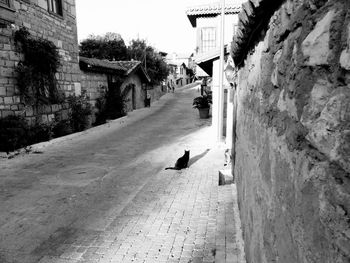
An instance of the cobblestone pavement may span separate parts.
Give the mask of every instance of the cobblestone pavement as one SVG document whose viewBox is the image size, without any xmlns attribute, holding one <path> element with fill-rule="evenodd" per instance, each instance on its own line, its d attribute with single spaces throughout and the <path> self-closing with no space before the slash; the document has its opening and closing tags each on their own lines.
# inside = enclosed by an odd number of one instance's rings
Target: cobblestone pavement
<svg viewBox="0 0 350 263">
<path fill-rule="evenodd" d="M 0 230 L 0 263 L 52 263 L 129 262 L 228 262 L 241 263 L 245 262 L 236 197 L 235 185 L 218 186 L 218 170 L 223 168 L 223 147 L 211 142 L 209 120 L 199 120 L 197 113 L 188 108 L 197 89 L 185 89 L 174 94 L 168 94 L 148 112 L 144 109 L 133 113 L 125 123 L 114 123 L 80 135 L 51 144 L 43 148 L 43 154 L 21 156 L 12 160 L 0 161 L 1 179 L 0 195 L 1 199 Z M 181 171 L 163 170 L 167 166 L 172 165 L 186 147 L 191 150 L 190 168 Z M 173 120 L 168 116 L 181 117 L 181 121 Z M 126 134 L 123 142 L 117 141 Z"/>
</svg>

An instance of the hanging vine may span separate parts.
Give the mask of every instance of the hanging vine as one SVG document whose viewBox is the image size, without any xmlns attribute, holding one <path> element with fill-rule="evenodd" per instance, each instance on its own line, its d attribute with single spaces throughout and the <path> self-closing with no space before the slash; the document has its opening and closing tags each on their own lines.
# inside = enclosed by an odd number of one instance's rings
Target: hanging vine
<svg viewBox="0 0 350 263">
<path fill-rule="evenodd" d="M 56 103 L 63 101 L 63 95 L 59 91 L 56 75 L 60 66 L 60 56 L 57 48 L 51 41 L 40 38 L 33 38 L 25 28 L 22 28 L 15 32 L 15 38 L 14 38 L 16 46 L 20 52 L 22 52 L 24 56 L 24 60 L 19 63 L 16 69 L 19 78 L 17 78 L 19 90 L 26 103 L 34 105 Z"/>
</svg>

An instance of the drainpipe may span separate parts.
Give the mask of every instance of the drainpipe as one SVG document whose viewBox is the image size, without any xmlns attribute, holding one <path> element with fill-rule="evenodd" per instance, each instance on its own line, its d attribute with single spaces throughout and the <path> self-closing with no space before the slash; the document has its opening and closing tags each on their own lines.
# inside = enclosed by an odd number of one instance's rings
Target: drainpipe
<svg viewBox="0 0 350 263">
<path fill-rule="evenodd" d="M 219 98 L 218 103 L 219 101 L 218 110 L 218 115 L 217 140 L 218 142 L 222 142 L 223 138 L 223 119 L 224 97 L 224 89 L 223 85 L 224 71 L 224 29 L 225 7 L 225 0 L 221 0 L 221 12 L 220 41 L 220 50 L 219 81 L 219 89 L 218 96 Z"/>
</svg>

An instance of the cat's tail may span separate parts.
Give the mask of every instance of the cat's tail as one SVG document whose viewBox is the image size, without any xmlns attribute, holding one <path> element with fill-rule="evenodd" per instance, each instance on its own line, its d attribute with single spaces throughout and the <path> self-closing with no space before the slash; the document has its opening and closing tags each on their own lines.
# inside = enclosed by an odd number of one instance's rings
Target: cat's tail
<svg viewBox="0 0 350 263">
<path fill-rule="evenodd" d="M 165 170 L 170 170 L 168 169 L 174 170 L 178 170 L 178 168 L 174 167 L 166 167 Z"/>
</svg>

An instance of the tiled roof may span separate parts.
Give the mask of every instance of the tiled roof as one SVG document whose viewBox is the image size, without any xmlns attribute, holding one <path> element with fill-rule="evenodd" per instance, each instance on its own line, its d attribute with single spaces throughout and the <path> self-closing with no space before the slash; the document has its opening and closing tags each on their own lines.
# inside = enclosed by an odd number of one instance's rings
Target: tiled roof
<svg viewBox="0 0 350 263">
<path fill-rule="evenodd" d="M 140 69 L 147 80 L 150 81 L 150 78 L 147 73 L 142 66 L 140 61 L 112 61 L 97 59 L 95 58 L 79 57 L 80 66 L 87 70 L 108 71 L 118 72 L 124 74 L 124 75 L 128 75 L 138 69 Z"/>
<path fill-rule="evenodd" d="M 88 69 L 90 67 L 95 67 L 109 69 L 113 70 L 122 71 L 126 73 L 124 74 L 128 74 L 132 71 L 139 65 L 142 63 L 139 61 L 111 61 L 98 59 L 92 58 L 80 57 L 79 60 L 87 65 Z"/>
<path fill-rule="evenodd" d="M 217 3 L 213 3 L 205 5 L 196 6 L 187 8 L 186 13 L 193 27 L 196 27 L 196 18 L 201 17 L 216 16 L 220 14 L 221 14 L 221 5 L 218 1 Z M 241 11 L 241 7 L 240 5 L 232 4 L 226 4 L 225 7 L 225 14 L 237 14 Z"/>
<path fill-rule="evenodd" d="M 141 64 L 141 62 L 139 61 L 110 61 L 110 63 L 114 65 L 123 69 L 126 73 L 127 74 L 131 73 L 135 68 Z"/>
</svg>

